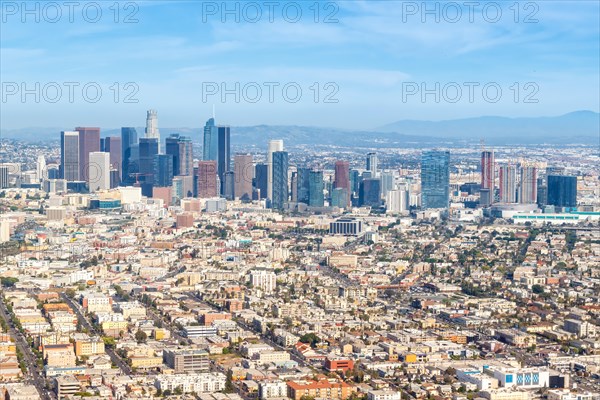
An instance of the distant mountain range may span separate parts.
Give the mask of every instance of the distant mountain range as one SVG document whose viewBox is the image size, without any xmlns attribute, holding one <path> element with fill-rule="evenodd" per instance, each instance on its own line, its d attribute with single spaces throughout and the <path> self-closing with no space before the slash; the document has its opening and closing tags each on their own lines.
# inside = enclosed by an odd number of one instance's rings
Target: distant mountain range
<svg viewBox="0 0 600 400">
<path fill-rule="evenodd" d="M 379 127 L 376 131 L 400 133 L 412 135 L 416 134 L 447 139 L 462 140 L 484 139 L 488 144 L 518 144 L 551 143 L 563 144 L 574 143 L 598 144 L 600 140 L 600 114 L 590 111 L 577 111 L 560 116 L 550 117 L 532 117 L 512 118 L 492 116 L 485 116 L 474 118 L 437 121 L 403 120 Z"/>
<path fill-rule="evenodd" d="M 263 147 L 269 139 L 283 139 L 287 145 L 327 145 L 345 147 L 423 147 L 458 144 L 483 139 L 490 145 L 531 144 L 600 144 L 600 114 L 590 111 L 577 111 L 565 115 L 553 117 L 510 118 L 494 116 L 438 121 L 402 120 L 370 130 L 347 130 L 332 128 L 285 125 L 280 126 L 268 125 L 237 127 L 231 127 L 232 143 L 238 145 Z M 49 140 L 58 140 L 61 128 L 24 128 L 11 130 L 0 130 L 0 137 L 5 138 L 13 138 L 28 141 L 38 141 L 42 138 Z M 160 127 L 161 135 L 163 139 L 172 133 L 178 133 L 192 137 L 195 142 L 201 143 L 203 128 L 166 128 Z M 102 136 L 120 135 L 120 129 L 102 129 Z M 143 136 L 144 129 L 139 126 L 138 135 Z"/>
</svg>

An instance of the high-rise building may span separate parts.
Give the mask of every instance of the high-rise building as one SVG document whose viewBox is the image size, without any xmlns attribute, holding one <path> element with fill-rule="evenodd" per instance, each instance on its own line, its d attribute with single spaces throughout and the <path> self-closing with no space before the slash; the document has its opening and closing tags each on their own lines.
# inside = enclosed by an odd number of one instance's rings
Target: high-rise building
<svg viewBox="0 0 600 400">
<path fill-rule="evenodd" d="M 296 201 L 300 203 L 309 204 L 310 198 L 310 168 L 297 168 L 296 187 Z"/>
<path fill-rule="evenodd" d="M 100 152 L 100 128 L 90 127 L 78 127 L 74 129 L 79 132 L 79 165 L 80 169 L 79 176 L 79 180 L 88 182 L 89 178 L 88 172 L 90 168 L 89 163 L 89 154 L 93 152 Z"/>
<path fill-rule="evenodd" d="M 233 200 L 235 197 L 235 179 L 236 179 L 234 171 L 226 171 L 224 174 L 223 192 L 223 196 L 228 200 Z"/>
<path fill-rule="evenodd" d="M 160 142 L 160 136 L 158 126 L 158 118 L 156 110 L 148 110 L 147 113 L 145 133 L 145 137 L 148 138 L 157 139 L 158 142 Z"/>
<path fill-rule="evenodd" d="M 422 209 L 439 208 L 448 208 L 449 204 L 450 174 L 449 166 L 450 160 L 450 151 L 426 151 L 422 153 L 421 164 L 421 183 L 422 205 Z"/>
<path fill-rule="evenodd" d="M 336 161 L 335 166 L 335 173 L 334 186 L 333 184 L 334 189 L 341 188 L 346 189 L 346 193 L 351 193 L 350 173 L 349 166 L 349 161 Z"/>
<path fill-rule="evenodd" d="M 351 189 L 349 194 L 357 194 L 359 190 L 359 186 L 361 178 L 360 172 L 354 169 L 350 171 L 350 183 Z"/>
<path fill-rule="evenodd" d="M 258 163 L 255 167 L 254 187 L 256 188 L 259 193 L 259 199 L 263 199 L 267 198 L 268 188 L 268 165 L 263 163 Z"/>
<path fill-rule="evenodd" d="M 150 185 L 153 183 L 154 165 L 155 157 L 159 152 L 158 138 L 139 138 L 139 179 L 140 181 Z"/>
<path fill-rule="evenodd" d="M 203 145 L 203 160 L 206 161 L 210 160 L 217 161 L 218 157 L 218 129 L 215 123 L 214 118 L 210 118 L 206 123 L 204 128 Z"/>
<path fill-rule="evenodd" d="M 535 204 L 537 201 L 537 168 L 534 166 L 526 165 L 521 168 L 520 180 L 519 199 L 519 203 L 524 204 Z"/>
<path fill-rule="evenodd" d="M 129 183 L 131 182 L 130 177 L 130 173 L 134 173 L 138 172 L 137 164 L 138 160 L 133 156 L 139 155 L 137 131 L 132 127 L 122 127 L 121 130 L 122 162 L 122 181 Z"/>
<path fill-rule="evenodd" d="M 230 126 L 218 126 L 218 175 L 221 182 L 221 193 L 224 193 L 224 174 L 231 170 L 230 149 Z"/>
<path fill-rule="evenodd" d="M 312 207 L 324 207 L 324 192 L 323 171 L 313 171 L 315 170 L 309 172 L 309 200 L 308 205 Z"/>
<path fill-rule="evenodd" d="M 36 164 L 36 178 L 38 182 L 41 182 L 45 179 L 47 179 L 46 161 L 44 155 L 38 155 L 37 161 Z"/>
<path fill-rule="evenodd" d="M 87 181 L 90 192 L 92 192 L 110 189 L 110 154 L 106 152 L 91 152 L 89 155 L 89 167 L 87 173 Z"/>
<path fill-rule="evenodd" d="M 371 174 L 371 178 L 376 178 L 378 174 L 378 158 L 376 153 L 372 152 L 371 152 L 367 154 L 366 163 L 366 168 Z"/>
<path fill-rule="evenodd" d="M 79 137 L 79 132 L 75 131 L 61 131 L 61 156 L 60 177 L 70 182 L 76 181 L 80 181 L 80 166 Z"/>
<path fill-rule="evenodd" d="M 381 180 L 374 178 L 368 178 L 362 180 L 360 184 L 359 191 L 359 206 L 379 207 L 381 204 Z"/>
<path fill-rule="evenodd" d="M 104 138 L 104 148 L 101 150 L 110 154 L 110 162 L 111 170 L 116 170 L 121 177 L 122 161 L 122 141 L 121 137 L 112 136 Z"/>
<path fill-rule="evenodd" d="M 516 203 L 516 167 L 513 165 L 504 165 L 499 168 L 499 201 L 502 203 Z"/>
<path fill-rule="evenodd" d="M 198 173 L 198 189 L 197 193 L 199 198 L 209 198 L 218 196 L 218 188 L 217 184 L 218 180 L 217 171 L 217 162 L 214 160 L 209 160 L 205 161 L 199 161 L 198 166 L 197 175 Z"/>
<path fill-rule="evenodd" d="M 0 165 L 0 189 L 8 188 L 9 186 L 9 167 L 4 165 Z"/>
<path fill-rule="evenodd" d="M 254 175 L 253 157 L 249 154 L 236 154 L 234 157 L 234 173 L 235 179 L 234 192 L 235 198 L 238 198 L 244 201 L 248 201 L 252 199 L 252 182 Z"/>
<path fill-rule="evenodd" d="M 493 190 L 494 186 L 495 163 L 494 152 L 492 151 L 483 151 L 481 154 L 481 188 Z"/>
<path fill-rule="evenodd" d="M 350 203 L 348 192 L 345 188 L 334 188 L 331 193 L 331 206 L 334 207 L 344 208 L 344 209 L 348 207 Z"/>
<path fill-rule="evenodd" d="M 283 209 L 285 204 L 288 200 L 288 153 L 284 151 L 276 151 L 272 153 L 272 162 L 273 176 L 272 191 L 273 195 L 272 200 L 272 208 L 277 209 Z"/>
<path fill-rule="evenodd" d="M 172 134 L 164 141 L 166 142 L 165 149 L 165 154 L 169 154 L 173 156 L 173 166 L 174 176 L 182 175 L 187 176 L 191 176 L 193 173 L 193 150 L 192 141 L 189 137 L 181 136 L 178 134 Z"/>
<path fill-rule="evenodd" d="M 267 190 L 267 198 L 272 200 L 273 195 L 272 191 L 273 185 L 273 168 L 272 153 L 279 151 L 283 151 L 283 140 L 270 140 L 268 143 L 267 159 L 266 163 L 268 167 Z"/>
<path fill-rule="evenodd" d="M 174 157 L 170 154 L 156 154 L 154 160 L 154 168 L 153 187 L 167 187 L 171 186 L 173 182 L 174 162 Z"/>
<path fill-rule="evenodd" d="M 399 189 L 395 190 L 388 191 L 386 198 L 386 212 L 391 213 L 403 213 L 407 211 L 409 207 L 409 191 Z"/>
<path fill-rule="evenodd" d="M 572 208 L 577 207 L 577 177 L 573 176 L 559 175 L 547 175 L 548 197 L 548 205 L 552 205 L 558 207 Z"/>
</svg>

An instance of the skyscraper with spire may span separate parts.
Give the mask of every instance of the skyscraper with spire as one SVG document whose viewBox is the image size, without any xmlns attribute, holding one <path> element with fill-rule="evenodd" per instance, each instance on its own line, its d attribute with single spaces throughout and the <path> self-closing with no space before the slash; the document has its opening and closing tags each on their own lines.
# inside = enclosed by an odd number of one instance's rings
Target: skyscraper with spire
<svg viewBox="0 0 600 400">
<path fill-rule="evenodd" d="M 215 123 L 214 116 L 206 122 L 204 129 L 203 146 L 203 155 L 202 159 L 205 161 L 217 161 L 218 155 L 218 129 Z"/>
<path fill-rule="evenodd" d="M 160 136 L 158 126 L 158 122 L 157 111 L 152 109 L 147 111 L 146 127 L 145 132 L 145 137 L 148 138 L 157 139 L 159 146 L 159 153 L 160 151 Z"/>
</svg>

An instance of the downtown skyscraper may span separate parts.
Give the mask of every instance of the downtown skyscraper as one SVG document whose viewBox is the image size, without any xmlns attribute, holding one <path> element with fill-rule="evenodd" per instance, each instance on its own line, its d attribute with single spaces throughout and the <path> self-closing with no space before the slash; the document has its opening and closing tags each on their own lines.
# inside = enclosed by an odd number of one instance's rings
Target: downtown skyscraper
<svg viewBox="0 0 600 400">
<path fill-rule="evenodd" d="M 513 165 L 502 165 L 499 169 L 499 201 L 502 203 L 515 203 L 517 199 L 516 198 L 516 167 Z"/>
<path fill-rule="evenodd" d="M 252 200 L 252 183 L 254 176 L 253 158 L 251 154 L 236 154 L 234 157 L 234 197 L 245 201 Z"/>
<path fill-rule="evenodd" d="M 192 140 L 188 137 L 177 134 L 171 134 L 165 141 L 165 154 L 170 154 L 173 158 L 173 172 L 174 176 L 192 176 L 194 167 L 193 164 L 193 151 Z"/>
<path fill-rule="evenodd" d="M 495 169 L 495 160 L 493 151 L 482 151 L 481 156 L 481 189 L 488 189 L 493 191 L 494 187 Z"/>
<path fill-rule="evenodd" d="M 210 118 L 206 123 L 204 128 L 203 145 L 203 155 L 202 160 L 206 161 L 210 160 L 217 161 L 218 153 L 218 129 L 215 123 L 214 118 Z"/>
<path fill-rule="evenodd" d="M 266 163 L 268 168 L 267 185 L 267 198 L 272 200 L 273 198 L 272 187 L 273 189 L 273 153 L 279 151 L 283 151 L 283 140 L 270 140 L 268 144 L 267 159 Z"/>
<path fill-rule="evenodd" d="M 139 152 L 137 132 L 134 127 L 121 127 L 121 134 L 122 158 L 122 181 L 130 184 L 130 173 L 134 173 L 138 172 L 138 162 Z"/>
<path fill-rule="evenodd" d="M 80 162 L 79 139 L 79 132 L 75 131 L 61 131 L 61 154 L 60 177 L 70 182 L 79 181 L 80 171 Z"/>
<path fill-rule="evenodd" d="M 537 188 L 538 184 L 537 179 L 537 167 L 530 165 L 525 165 L 521 167 L 520 179 L 519 194 L 519 203 L 524 204 L 533 204 L 537 202 Z"/>
<path fill-rule="evenodd" d="M 422 209 L 441 208 L 448 208 L 449 204 L 450 176 L 449 164 L 450 162 L 450 151 L 426 151 L 422 153 L 421 162 L 421 183 L 422 205 Z"/>
<path fill-rule="evenodd" d="M 79 132 L 79 180 L 88 182 L 89 178 L 90 163 L 89 154 L 93 152 L 100 152 L 100 128 L 94 127 L 76 127 L 75 131 Z"/>
<path fill-rule="evenodd" d="M 224 195 L 225 173 L 231 170 L 230 136 L 230 126 L 218 126 L 218 149 L 217 166 L 218 174 L 221 184 L 221 188 L 220 193 Z"/>
<path fill-rule="evenodd" d="M 272 191 L 272 208 L 280 210 L 284 209 L 284 205 L 288 200 L 288 195 L 289 191 L 288 184 L 288 153 L 284 151 L 276 151 L 272 153 L 272 168 L 273 172 Z"/>
</svg>

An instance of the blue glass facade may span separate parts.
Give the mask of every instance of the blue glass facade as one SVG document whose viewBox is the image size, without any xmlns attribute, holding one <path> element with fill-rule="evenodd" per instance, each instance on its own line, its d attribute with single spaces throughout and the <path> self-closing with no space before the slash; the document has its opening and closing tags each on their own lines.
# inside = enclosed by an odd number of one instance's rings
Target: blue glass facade
<svg viewBox="0 0 600 400">
<path fill-rule="evenodd" d="M 449 204 L 450 170 L 449 171 L 450 153 L 447 151 L 427 151 L 422 153 L 421 166 L 421 182 L 422 204 L 422 209 L 439 208 L 448 208 Z"/>
</svg>

